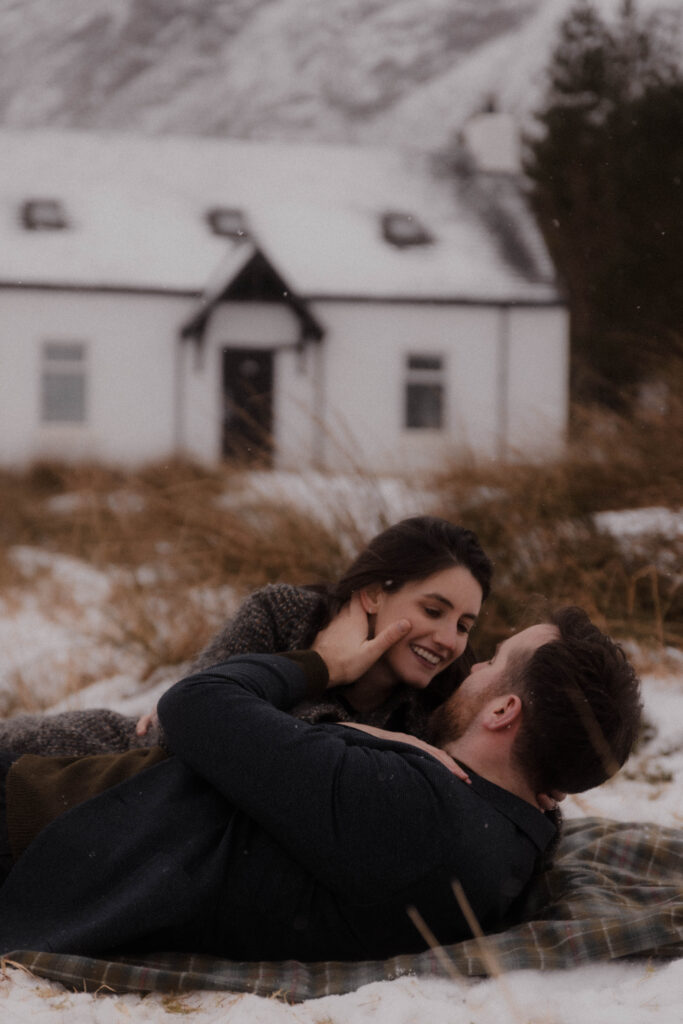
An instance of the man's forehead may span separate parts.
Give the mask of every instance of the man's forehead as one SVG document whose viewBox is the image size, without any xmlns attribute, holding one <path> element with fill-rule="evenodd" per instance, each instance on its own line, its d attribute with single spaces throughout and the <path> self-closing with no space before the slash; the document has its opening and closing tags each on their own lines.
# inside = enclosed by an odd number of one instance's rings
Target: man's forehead
<svg viewBox="0 0 683 1024">
<path fill-rule="evenodd" d="M 560 636 L 559 630 L 555 625 L 548 623 L 539 623 L 523 630 L 504 641 L 501 647 L 505 647 L 507 651 L 533 651 L 544 644 L 556 641 Z"/>
</svg>

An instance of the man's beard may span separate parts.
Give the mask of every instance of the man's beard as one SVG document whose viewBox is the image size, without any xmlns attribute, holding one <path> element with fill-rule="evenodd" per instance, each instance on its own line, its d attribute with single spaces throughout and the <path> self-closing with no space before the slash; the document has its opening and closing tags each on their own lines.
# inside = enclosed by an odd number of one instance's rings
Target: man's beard
<svg viewBox="0 0 683 1024">
<path fill-rule="evenodd" d="M 441 747 L 462 737 L 467 731 L 482 707 L 488 701 L 496 687 L 492 685 L 483 690 L 468 694 L 457 691 L 445 702 L 434 710 L 430 716 L 427 727 L 427 741 L 434 746 Z"/>
<path fill-rule="evenodd" d="M 463 708 L 452 698 L 433 711 L 429 718 L 427 729 L 427 741 L 434 746 L 441 748 L 447 744 L 461 737 L 465 732 L 469 723 L 463 712 Z"/>
</svg>

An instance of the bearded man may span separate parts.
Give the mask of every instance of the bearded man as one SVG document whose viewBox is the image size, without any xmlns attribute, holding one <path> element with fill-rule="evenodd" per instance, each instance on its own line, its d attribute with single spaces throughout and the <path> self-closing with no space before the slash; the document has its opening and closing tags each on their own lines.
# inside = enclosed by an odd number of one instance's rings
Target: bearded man
<svg viewBox="0 0 683 1024">
<path fill-rule="evenodd" d="M 556 823 L 544 811 L 538 794 L 579 791 L 600 784 L 625 762 L 636 738 L 641 710 L 638 681 L 621 648 L 597 629 L 580 609 L 568 609 L 503 641 L 492 660 L 478 665 L 432 720 L 432 746 L 407 737 L 338 724 L 307 724 L 287 714 L 287 709 L 330 688 L 354 681 L 411 627 L 402 620 L 369 639 L 368 618 L 358 599 L 317 636 L 312 650 L 289 655 L 242 655 L 179 682 L 163 696 L 157 709 L 171 753 L 157 748 L 74 759 L 23 757 L 8 768 L 6 838 L 14 864 L 0 892 L 0 950 L 27 949 L 76 953 L 176 950 L 247 960 L 376 959 L 423 949 L 426 942 L 414 924 L 417 912 L 442 944 L 456 942 L 472 934 L 456 892 L 463 893 L 483 929 L 496 929 L 508 918 L 556 837 Z"/>
</svg>

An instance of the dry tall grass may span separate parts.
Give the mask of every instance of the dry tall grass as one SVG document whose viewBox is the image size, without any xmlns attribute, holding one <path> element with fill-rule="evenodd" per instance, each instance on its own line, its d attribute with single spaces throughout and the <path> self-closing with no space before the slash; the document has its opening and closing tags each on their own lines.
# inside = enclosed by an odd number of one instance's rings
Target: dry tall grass
<svg viewBox="0 0 683 1024">
<path fill-rule="evenodd" d="M 563 458 L 546 465 L 520 463 L 454 467 L 440 477 L 437 488 L 444 498 L 442 513 L 475 529 L 496 565 L 493 597 L 488 606 L 485 632 L 499 636 L 537 594 L 553 603 L 579 603 L 616 636 L 634 638 L 642 643 L 682 645 L 683 641 L 682 535 L 659 533 L 641 537 L 634 543 L 622 542 L 601 528 L 593 515 L 606 511 L 659 507 L 679 512 L 683 507 L 683 397 L 673 395 L 665 409 L 636 418 L 626 418 L 596 410 L 574 409 L 574 435 Z"/>
<path fill-rule="evenodd" d="M 234 502 L 220 501 L 222 496 L 244 490 L 243 470 L 228 465 L 208 470 L 180 460 L 125 474 L 105 467 L 39 464 L 24 472 L 0 472 L 0 593 L 7 599 L 22 583 L 9 551 L 21 544 L 78 557 L 97 567 L 119 568 L 106 640 L 146 650 L 148 673 L 160 665 L 184 661 L 198 651 L 216 625 L 221 609 L 206 614 L 195 592 L 229 586 L 239 595 L 268 581 L 317 582 L 336 577 L 360 542 L 352 517 L 339 507 L 324 521 L 311 512 L 251 495 Z M 552 603 L 579 602 L 614 634 L 654 645 L 683 643 L 683 596 L 680 573 L 683 537 L 651 537 L 648 542 L 621 548 L 617 539 L 599 530 L 592 516 L 596 511 L 654 506 L 683 508 L 683 401 L 671 399 L 666 410 L 633 421 L 588 410 L 575 410 L 575 436 L 564 458 L 550 464 L 474 464 L 449 467 L 430 487 L 441 497 L 437 512 L 474 529 L 495 562 L 494 591 L 478 629 L 477 646 L 484 650 L 517 623 L 534 595 L 545 595 Z"/>
</svg>

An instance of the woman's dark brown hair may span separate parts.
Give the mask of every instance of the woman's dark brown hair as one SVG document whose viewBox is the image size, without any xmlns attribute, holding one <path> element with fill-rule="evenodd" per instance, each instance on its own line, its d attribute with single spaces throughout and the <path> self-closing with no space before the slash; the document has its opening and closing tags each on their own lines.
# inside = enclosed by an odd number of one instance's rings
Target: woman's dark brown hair
<svg viewBox="0 0 683 1024">
<path fill-rule="evenodd" d="M 462 566 L 470 572 L 482 589 L 482 600 L 486 600 L 491 588 L 492 564 L 473 531 L 438 517 L 423 515 L 401 520 L 375 536 L 357 556 L 338 581 L 327 590 L 330 619 L 351 599 L 355 592 L 379 582 L 387 592 L 396 592 L 407 583 L 424 579 L 447 568 Z M 475 657 L 469 645 L 462 656 L 446 670 L 435 677 L 428 687 L 415 696 L 426 712 L 444 701 L 468 674 Z"/>
</svg>

